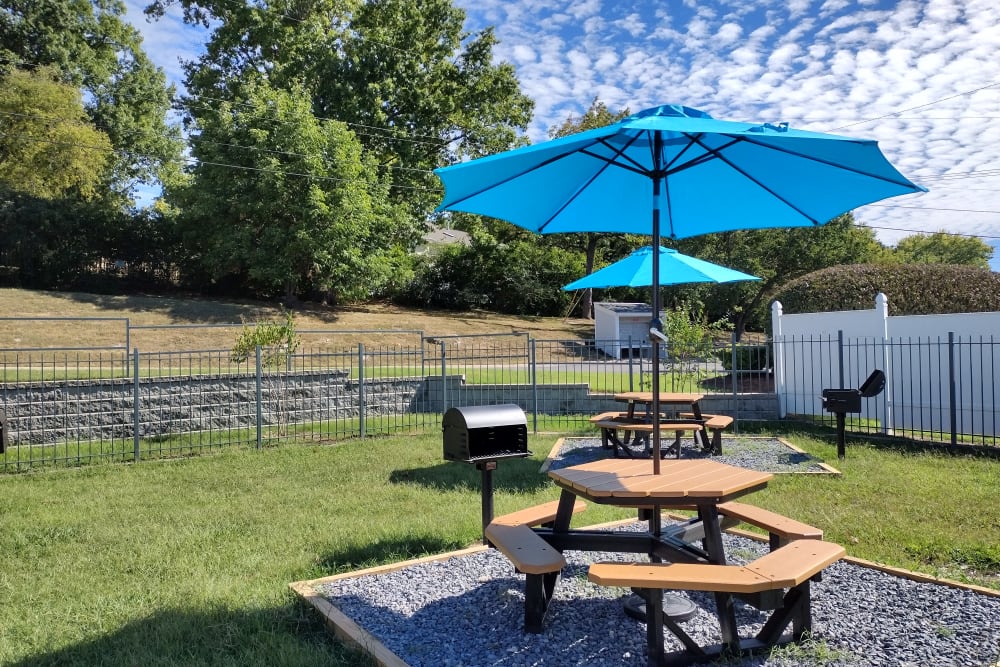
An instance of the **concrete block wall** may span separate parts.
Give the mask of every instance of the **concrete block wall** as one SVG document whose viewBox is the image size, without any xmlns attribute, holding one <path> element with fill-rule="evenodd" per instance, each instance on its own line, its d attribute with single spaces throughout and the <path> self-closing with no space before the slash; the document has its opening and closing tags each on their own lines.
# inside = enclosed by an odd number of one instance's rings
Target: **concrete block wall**
<svg viewBox="0 0 1000 667">
<path fill-rule="evenodd" d="M 345 371 L 308 371 L 264 376 L 260 389 L 260 417 L 262 425 L 305 423 L 359 418 L 363 410 L 366 417 L 413 413 L 442 413 L 447 407 L 515 403 L 528 414 L 587 415 L 623 408 L 609 393 L 591 393 L 587 384 L 555 385 L 468 385 L 462 376 L 394 378 L 366 380 L 363 387 Z M 44 444 L 74 440 L 117 440 L 133 438 L 136 429 L 135 384 L 129 379 L 94 381 L 63 381 L 52 383 L 5 383 L 0 386 L 0 407 L 7 412 L 7 438 L 10 444 Z M 255 375 L 183 376 L 139 379 L 138 388 L 138 432 L 141 438 L 210 430 L 245 429 L 257 426 L 257 383 Z M 702 402 L 704 412 L 732 414 L 739 419 L 776 419 L 778 404 L 774 394 L 727 395 L 710 393 Z"/>
</svg>

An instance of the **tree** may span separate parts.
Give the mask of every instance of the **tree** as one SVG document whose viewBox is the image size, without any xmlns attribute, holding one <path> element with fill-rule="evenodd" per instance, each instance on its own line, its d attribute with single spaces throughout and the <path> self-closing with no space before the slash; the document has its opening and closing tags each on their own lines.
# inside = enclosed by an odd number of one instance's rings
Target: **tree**
<svg viewBox="0 0 1000 667">
<path fill-rule="evenodd" d="M 624 235 L 587 232 L 583 234 L 563 234 L 548 238 L 550 242 L 564 249 L 582 251 L 585 256 L 585 276 L 593 273 L 598 253 L 603 250 L 607 254 L 624 255 L 630 247 L 634 249 Z M 631 114 L 627 107 L 613 114 L 602 101 L 595 98 L 586 112 L 578 118 L 571 115 L 565 119 L 561 125 L 550 128 L 548 137 L 555 138 L 567 136 L 588 130 L 600 128 L 618 122 Z M 581 316 L 588 319 L 593 318 L 593 289 L 584 289 L 580 304 Z"/>
<path fill-rule="evenodd" d="M 294 83 L 302 86 L 311 100 L 314 115 L 348 123 L 391 181 L 391 198 L 412 213 L 411 225 L 417 228 L 440 201 L 440 183 L 430 170 L 440 165 L 509 148 L 530 120 L 532 101 L 521 93 L 512 65 L 493 63 L 494 33 L 489 29 L 473 35 L 463 32 L 464 12 L 453 7 L 450 0 L 312 0 L 294 3 L 272 0 L 250 3 L 227 0 L 156 0 L 146 10 L 155 17 L 176 1 L 183 5 L 185 21 L 213 27 L 205 54 L 187 66 L 186 86 L 191 94 L 184 103 L 190 116 L 198 109 L 238 98 L 246 76 L 262 74 L 275 89 L 289 89 Z"/>
<path fill-rule="evenodd" d="M 108 137 L 89 122 L 82 106 L 80 90 L 57 80 L 57 73 L 49 68 L 38 68 L 32 71 L 12 69 L 0 77 L 0 116 L 5 120 L 0 136 L 0 257 L 15 284 L 48 288 L 69 285 L 94 258 L 94 248 L 111 223 L 117 220 L 100 202 L 103 185 L 107 176 L 111 145 Z"/>
<path fill-rule="evenodd" d="M 758 276 L 762 280 L 687 289 L 700 295 L 706 304 L 706 314 L 710 320 L 729 318 L 734 326 L 734 335 L 738 341 L 752 320 L 763 321 L 763 310 L 768 298 L 782 285 L 811 271 L 840 264 L 864 263 L 877 257 L 884 251 L 870 228 L 856 225 L 852 214 L 846 213 L 816 228 L 766 229 L 728 232 L 684 239 L 677 244 L 681 252 Z"/>
<path fill-rule="evenodd" d="M 333 298 L 347 300 L 370 296 L 386 283 L 395 268 L 393 249 L 400 243 L 393 226 L 394 213 L 385 201 L 387 185 L 379 179 L 372 155 L 363 157 L 360 144 L 344 123 L 319 120 L 312 113 L 309 99 L 302 88 L 288 92 L 271 88 L 266 82 L 244 81 L 245 98 L 203 111 L 192 126 L 192 155 L 199 160 L 187 182 L 167 189 L 167 202 L 176 206 L 187 252 L 193 260 L 187 271 L 202 271 L 210 280 L 234 276 L 262 294 L 282 294 L 293 302 L 299 293 L 321 293 Z"/>
<path fill-rule="evenodd" d="M 154 66 L 141 48 L 141 37 L 136 29 L 121 19 L 126 7 L 120 0 L 0 0 L 0 69 L 49 66 L 58 71 L 62 80 L 84 91 L 84 107 L 92 123 L 109 137 L 113 151 L 108 154 L 112 165 L 107 177 L 107 196 L 115 195 L 117 205 L 129 204 L 135 187 L 141 183 L 155 183 L 165 165 L 177 160 L 182 147 L 178 130 L 165 122 L 173 94 L 162 71 Z"/>
<path fill-rule="evenodd" d="M 975 237 L 963 237 L 940 231 L 927 235 L 919 234 L 906 237 L 900 240 L 894 249 L 889 250 L 887 254 L 889 263 L 918 264 L 959 264 L 988 269 L 994 250 L 990 245 Z"/>
<path fill-rule="evenodd" d="M 72 86 L 59 82 L 57 73 L 52 68 L 39 68 L 33 71 L 11 70 L 0 78 L 0 115 L 4 120 L 3 130 L 0 134 L 0 180 L 8 189 L 42 199 L 50 199 L 76 195 L 84 199 L 93 199 L 104 181 L 112 145 L 108 137 L 89 122 L 82 104 L 80 91 Z"/>
</svg>

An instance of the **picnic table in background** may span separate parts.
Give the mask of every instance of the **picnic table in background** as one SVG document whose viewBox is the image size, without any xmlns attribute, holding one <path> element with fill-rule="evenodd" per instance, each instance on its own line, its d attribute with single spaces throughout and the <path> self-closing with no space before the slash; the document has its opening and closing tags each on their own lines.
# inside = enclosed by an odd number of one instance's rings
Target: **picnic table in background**
<svg viewBox="0 0 1000 667">
<path fill-rule="evenodd" d="M 641 446 L 643 455 L 649 457 L 651 452 L 650 439 L 652 432 L 652 418 L 653 392 L 624 392 L 615 394 L 615 400 L 627 403 L 627 411 L 607 412 L 592 417 L 590 421 L 601 429 L 603 447 L 613 449 L 615 456 L 633 457 L 637 454 L 631 447 Z M 692 431 L 696 445 L 700 444 L 707 449 L 706 442 L 703 438 L 699 441 L 699 435 L 704 426 L 699 403 L 704 394 L 688 393 L 660 392 L 659 397 L 661 409 L 665 406 L 671 409 L 669 415 L 661 415 L 660 432 L 674 430 L 676 435 L 673 445 L 662 451 L 661 456 L 672 452 L 679 458 L 682 434 L 686 431 Z M 690 410 L 690 416 L 685 417 L 678 414 L 680 410 Z"/>
<path fill-rule="evenodd" d="M 659 405 L 671 407 L 670 414 L 663 415 L 669 426 L 676 424 L 682 426 L 688 423 L 701 424 L 701 430 L 689 426 L 685 428 L 661 428 L 661 430 L 674 430 L 676 434 L 675 442 L 668 450 L 680 456 L 680 442 L 684 430 L 691 430 L 695 443 L 700 445 L 712 455 L 722 455 L 722 431 L 732 425 L 734 420 L 731 416 L 719 414 L 704 414 L 701 409 L 700 401 L 704 398 L 704 394 L 696 393 L 659 392 Z M 628 403 L 627 418 L 634 418 L 638 407 L 642 407 L 644 417 L 650 420 L 653 401 L 653 392 L 623 392 L 615 395 L 615 400 Z M 705 430 L 712 431 L 711 439 L 705 438 Z"/>
</svg>

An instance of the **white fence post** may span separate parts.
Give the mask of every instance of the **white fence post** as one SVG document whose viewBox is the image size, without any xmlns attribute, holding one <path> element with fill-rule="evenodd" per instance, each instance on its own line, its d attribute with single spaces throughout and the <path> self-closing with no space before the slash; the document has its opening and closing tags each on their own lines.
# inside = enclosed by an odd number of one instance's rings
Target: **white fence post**
<svg viewBox="0 0 1000 667">
<path fill-rule="evenodd" d="M 785 361 L 784 339 L 782 328 L 783 307 L 780 301 L 775 300 L 772 304 L 771 310 L 772 314 L 772 338 L 774 350 L 774 369 L 773 367 L 775 390 L 778 401 L 778 416 L 782 419 L 786 417 L 785 382 Z"/>
</svg>

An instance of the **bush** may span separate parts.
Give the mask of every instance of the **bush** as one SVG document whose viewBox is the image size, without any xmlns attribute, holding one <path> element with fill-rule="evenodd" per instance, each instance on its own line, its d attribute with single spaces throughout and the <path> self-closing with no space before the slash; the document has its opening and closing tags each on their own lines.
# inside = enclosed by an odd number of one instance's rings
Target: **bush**
<svg viewBox="0 0 1000 667">
<path fill-rule="evenodd" d="M 508 314 L 557 316 L 565 314 L 573 297 L 560 288 L 583 274 L 582 259 L 575 253 L 530 242 L 499 243 L 488 235 L 474 235 L 470 246 L 452 245 L 415 267 L 414 277 L 395 299 L 403 305 L 459 310 L 484 309 Z"/>
<path fill-rule="evenodd" d="M 892 265 L 877 265 L 863 264 L 835 266 L 813 272 L 792 281 L 778 291 L 774 298 L 782 304 L 785 313 L 798 313 L 872 309 L 876 295 L 881 292 L 887 296 L 891 315 L 907 315 L 970 312 L 986 312 L 1000 310 L 1000 275 L 988 270 L 962 265 L 926 264 Z"/>
<path fill-rule="evenodd" d="M 256 349 L 259 345 L 262 349 L 261 364 L 265 367 L 279 367 L 284 365 L 289 356 L 297 350 L 300 344 L 300 339 L 295 329 L 293 315 L 288 311 L 283 311 L 284 323 L 264 322 L 257 323 L 251 328 L 245 322 L 231 352 L 231 360 L 235 363 L 246 363 L 252 355 L 256 356 Z"/>
<path fill-rule="evenodd" d="M 771 370 L 773 363 L 773 350 L 771 344 L 763 345 L 738 345 L 735 349 L 735 370 L 742 371 Z M 734 351 L 732 347 L 718 349 L 714 352 L 720 361 L 724 369 L 728 371 L 734 370 Z"/>
</svg>

